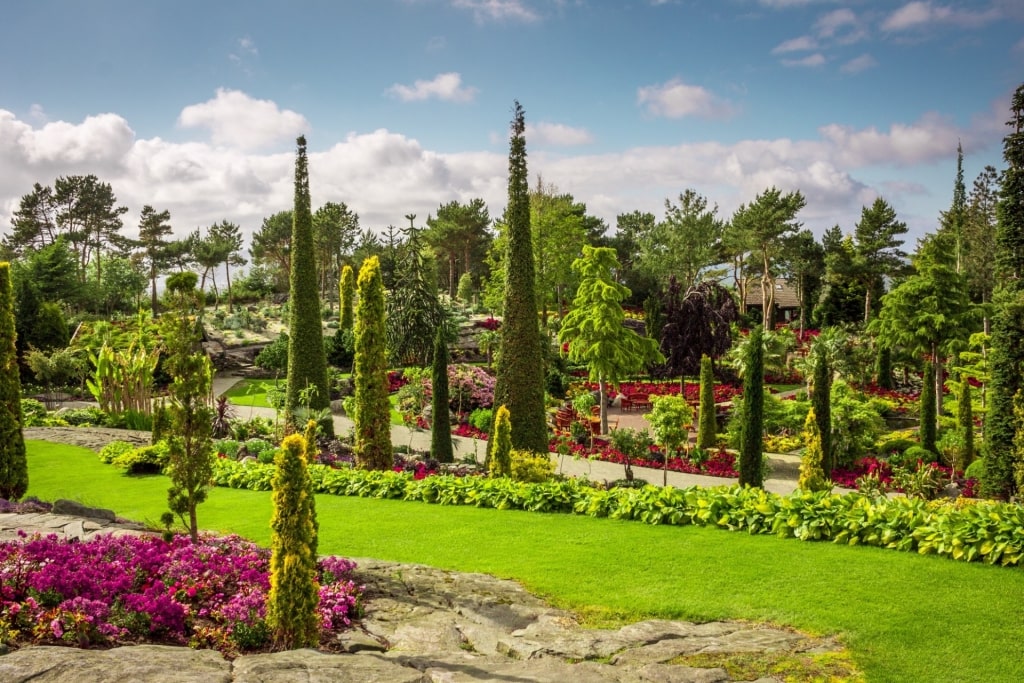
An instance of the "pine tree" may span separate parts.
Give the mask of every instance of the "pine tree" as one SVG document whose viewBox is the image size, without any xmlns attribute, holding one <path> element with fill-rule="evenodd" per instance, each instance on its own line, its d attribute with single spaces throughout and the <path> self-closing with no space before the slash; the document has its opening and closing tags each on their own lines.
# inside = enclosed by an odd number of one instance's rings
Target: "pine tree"
<svg viewBox="0 0 1024 683">
<path fill-rule="evenodd" d="M 997 211 L 996 288 L 993 299 L 996 309 L 992 319 L 989 396 L 988 412 L 985 419 L 984 457 L 986 465 L 982 488 L 986 495 L 997 497 L 1010 497 L 1019 491 L 1013 474 L 1022 456 L 1014 448 L 1014 439 L 1019 427 L 1013 408 L 1014 397 L 1024 386 L 1024 84 L 1014 92 L 1011 105 L 1012 118 L 1008 123 L 1012 130 L 1004 139 L 1004 157 L 1007 167 L 1003 175 Z"/>
<path fill-rule="evenodd" d="M 931 360 L 926 360 L 922 381 L 923 383 L 920 398 L 920 422 L 919 435 L 921 446 L 933 453 L 937 453 L 936 440 L 936 404 L 935 381 L 935 367 Z"/>
<path fill-rule="evenodd" d="M 957 464 L 964 469 L 974 460 L 974 423 L 971 392 L 971 386 L 966 375 L 961 373 L 961 383 L 958 398 L 957 422 L 963 436 L 964 447 L 963 454 L 963 461 Z"/>
<path fill-rule="evenodd" d="M 339 330 L 351 330 L 353 326 L 353 319 L 355 288 L 355 274 L 353 268 L 347 264 L 342 269 L 340 281 L 340 302 L 339 306 L 340 312 L 340 319 Z"/>
<path fill-rule="evenodd" d="M 892 352 L 891 348 L 885 345 L 879 344 L 876 359 L 876 383 L 880 388 L 889 389 L 893 389 L 892 374 Z"/>
<path fill-rule="evenodd" d="M 316 646 L 319 642 L 319 625 L 317 611 L 319 591 L 316 579 L 316 561 L 315 502 L 311 499 L 309 477 L 305 456 L 306 442 L 302 435 L 293 434 L 285 438 L 275 458 L 275 472 L 272 484 L 273 509 L 270 569 L 270 589 L 267 599 L 266 621 L 271 631 L 274 645 L 281 649 L 295 649 Z"/>
<path fill-rule="evenodd" d="M 379 258 L 372 256 L 362 263 L 357 281 L 358 295 L 354 326 L 355 333 L 354 386 L 356 407 L 355 424 L 355 453 L 357 465 L 362 469 L 385 470 L 393 466 L 393 452 L 390 434 L 390 407 L 388 392 L 384 290 L 381 278 Z"/>
<path fill-rule="evenodd" d="M 835 464 L 831 444 L 831 391 L 832 369 L 828 361 L 827 350 L 824 344 L 817 344 L 814 348 L 815 358 L 813 380 L 812 407 L 815 415 L 821 448 L 821 465 L 826 477 L 830 476 Z"/>
<path fill-rule="evenodd" d="M 797 486 L 801 491 L 810 492 L 829 490 L 831 486 L 825 475 L 823 468 L 823 455 L 821 435 L 813 407 L 809 410 L 805 423 L 803 435 L 805 446 L 805 451 L 801 459 Z"/>
<path fill-rule="evenodd" d="M 314 254 L 313 229 L 305 138 L 301 135 L 296 141 L 298 146 L 295 167 L 295 187 L 290 268 L 288 372 L 285 410 L 286 418 L 294 427 L 298 409 L 307 408 L 311 411 L 329 411 L 330 401 L 327 366 L 320 312 L 320 303 Z M 333 436 L 333 420 L 328 417 L 321 425 L 326 435 Z"/>
<path fill-rule="evenodd" d="M 501 405 L 495 413 L 493 432 L 493 443 L 490 453 L 488 469 L 491 476 L 507 477 L 511 475 L 511 453 L 513 449 L 511 438 L 512 427 L 510 413 L 506 406 Z"/>
<path fill-rule="evenodd" d="M 701 359 L 700 380 L 699 418 L 697 440 L 697 449 L 709 449 L 714 447 L 717 435 L 716 410 L 714 400 L 714 379 L 711 358 L 704 354 Z"/>
<path fill-rule="evenodd" d="M 213 369 L 209 358 L 202 350 L 195 315 L 200 308 L 201 295 L 196 288 L 196 273 L 186 272 L 172 275 L 166 282 L 169 309 L 159 318 L 164 347 L 164 370 L 173 379 L 168 389 L 170 403 L 167 409 L 170 415 L 169 462 L 168 472 L 172 485 L 168 492 L 169 511 L 181 518 L 187 527 L 193 543 L 198 543 L 197 506 L 206 500 L 208 488 L 213 477 L 212 428 L 213 410 L 209 403 L 212 383 Z"/>
<path fill-rule="evenodd" d="M 443 463 L 449 463 L 454 461 L 453 445 L 449 419 L 450 414 L 448 373 L 449 355 L 444 325 L 438 331 L 435 338 L 432 367 L 432 407 L 431 454 L 434 459 Z"/>
<path fill-rule="evenodd" d="M 509 156 L 508 202 L 505 219 L 508 229 L 508 246 L 500 353 L 497 369 L 494 401 L 495 405 L 504 405 L 517 417 L 512 427 L 511 442 L 514 449 L 543 453 L 548 451 L 548 434 L 544 402 L 544 366 L 542 354 L 542 339 L 538 323 L 530 217 L 530 205 L 527 169 L 524 112 L 519 103 L 515 101 Z"/>
<path fill-rule="evenodd" d="M 763 406 L 764 402 L 763 387 L 763 332 L 761 326 L 757 326 L 751 331 L 744 371 L 743 406 L 744 420 L 741 430 L 741 442 L 739 466 L 739 484 L 742 486 L 763 487 Z"/>
<path fill-rule="evenodd" d="M 22 428 L 23 420 L 21 405 L 21 384 L 15 343 L 16 339 L 13 294 L 9 262 L 0 262 L 0 498 L 17 502 L 28 489 L 28 472 L 26 450 Z"/>
</svg>

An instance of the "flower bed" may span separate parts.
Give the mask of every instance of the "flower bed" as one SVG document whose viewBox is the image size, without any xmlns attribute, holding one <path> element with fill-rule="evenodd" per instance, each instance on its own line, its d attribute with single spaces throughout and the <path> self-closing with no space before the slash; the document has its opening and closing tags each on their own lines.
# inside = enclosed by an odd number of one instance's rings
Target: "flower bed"
<svg viewBox="0 0 1024 683">
<path fill-rule="evenodd" d="M 636 382 L 621 382 L 617 393 L 606 386 L 607 394 L 610 398 L 614 398 L 619 394 L 666 395 L 682 395 L 688 401 L 694 403 L 699 402 L 699 394 L 700 388 L 698 383 L 686 383 L 682 391 L 679 382 Z M 715 383 L 714 388 L 714 403 L 730 402 L 735 396 L 742 394 L 742 387 L 736 385 Z M 598 386 L 597 382 L 588 381 L 578 384 L 587 391 L 598 391 Z"/>
<path fill-rule="evenodd" d="M 154 642 L 216 649 L 229 656 L 244 651 L 266 649 L 270 633 L 264 619 L 267 594 L 269 590 L 269 551 L 236 536 L 203 538 L 194 546 L 186 536 L 177 536 L 169 542 L 154 536 L 99 536 L 87 542 L 72 542 L 54 536 L 22 536 L 21 540 L 0 543 L 0 640 L 80 646 L 113 646 L 127 643 Z M 341 558 L 325 558 L 317 564 L 320 593 L 318 613 L 324 637 L 348 627 L 358 611 L 362 588 L 351 580 L 354 563 Z"/>
<path fill-rule="evenodd" d="M 669 457 L 667 467 L 670 471 L 728 478 L 735 478 L 739 476 L 735 464 L 735 455 L 722 449 L 712 454 L 705 462 L 699 464 L 683 457 Z M 578 444 L 570 444 L 568 454 L 577 457 L 625 465 L 626 457 L 619 451 L 611 446 L 603 439 L 595 439 L 593 448 Z M 633 458 L 629 460 L 631 466 L 659 469 L 665 469 L 664 459 L 661 453 L 652 448 L 651 457 L 641 458 Z M 560 441 L 556 438 L 552 440 L 549 447 L 552 452 L 556 452 Z"/>
</svg>

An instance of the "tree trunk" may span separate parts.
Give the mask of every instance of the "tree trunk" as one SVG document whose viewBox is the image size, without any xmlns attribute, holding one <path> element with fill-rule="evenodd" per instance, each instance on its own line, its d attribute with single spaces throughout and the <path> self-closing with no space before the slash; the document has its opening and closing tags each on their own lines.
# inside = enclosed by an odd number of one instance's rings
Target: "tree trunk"
<svg viewBox="0 0 1024 683">
<path fill-rule="evenodd" d="M 225 261 L 226 275 L 227 286 L 228 304 L 228 314 L 233 313 L 233 295 L 231 287 L 230 274 L 230 261 Z"/>
<path fill-rule="evenodd" d="M 864 321 L 866 323 L 868 322 L 870 317 L 871 303 L 871 288 L 869 284 L 866 289 L 865 298 Z"/>
<path fill-rule="evenodd" d="M 158 310 L 158 301 L 156 283 L 156 270 L 155 263 L 151 263 L 150 275 L 151 283 L 151 298 L 152 314 L 155 320 Z"/>
<path fill-rule="evenodd" d="M 608 434 L 608 422 L 606 394 L 606 385 L 603 378 L 599 378 L 598 384 L 599 388 L 600 414 L 600 424 L 601 434 Z"/>
<path fill-rule="evenodd" d="M 936 422 L 936 429 L 938 429 L 938 417 L 943 414 L 944 367 L 943 358 L 939 355 L 937 344 L 933 343 L 932 348 L 935 370 L 935 385 L 936 407 L 936 414 L 934 418 Z"/>
</svg>

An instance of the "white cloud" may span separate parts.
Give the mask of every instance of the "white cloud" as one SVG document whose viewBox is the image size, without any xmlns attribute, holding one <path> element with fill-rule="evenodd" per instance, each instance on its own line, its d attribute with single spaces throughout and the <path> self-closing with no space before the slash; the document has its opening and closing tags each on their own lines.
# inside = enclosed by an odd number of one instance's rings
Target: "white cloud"
<svg viewBox="0 0 1024 683">
<path fill-rule="evenodd" d="M 771 54 L 782 54 L 799 51 L 805 51 L 816 50 L 818 47 L 818 43 L 812 36 L 802 36 L 785 41 L 772 49 Z"/>
<path fill-rule="evenodd" d="M 214 98 L 206 102 L 185 107 L 179 116 L 177 125 L 188 128 L 205 128 L 209 130 L 214 144 L 245 149 L 261 148 L 282 142 L 308 130 L 309 124 L 305 117 L 291 110 L 280 110 L 275 102 L 268 100 L 257 100 L 240 91 L 218 88 Z"/>
<path fill-rule="evenodd" d="M 433 80 L 416 80 L 412 87 L 401 84 L 395 84 L 389 88 L 388 92 L 404 102 L 419 101 L 433 98 L 445 101 L 458 102 L 471 102 L 475 97 L 478 89 L 471 87 L 463 87 L 460 74 L 456 72 L 439 73 Z"/>
<path fill-rule="evenodd" d="M 755 139 L 625 148 L 601 154 L 567 154 L 564 149 L 549 152 L 539 141 L 545 135 L 563 143 L 590 138 L 586 130 L 542 121 L 528 130 L 531 175 L 539 174 L 588 205 L 589 210 L 614 225 L 616 214 L 637 209 L 659 213 L 665 200 L 688 186 L 697 189 L 720 205 L 724 216 L 772 184 L 784 190 L 801 189 L 809 202 L 800 219 L 814 229 L 837 223 L 848 226 L 857 220 L 861 206 L 880 194 L 911 198 L 923 190 L 907 180 L 915 167 L 954 162 L 958 139 L 969 152 L 987 146 L 995 149 L 1003 132 L 987 119 L 999 115 L 1004 120 L 1002 101 L 997 108 L 965 129 L 935 114 L 885 128 L 827 125 L 806 139 Z M 6 232 L 19 200 L 37 182 L 50 185 L 58 175 L 93 173 L 112 185 L 119 202 L 129 207 L 125 233 L 133 236 L 143 204 L 170 211 L 176 236 L 227 218 L 238 223 L 248 238 L 266 216 L 292 206 L 294 150 L 270 153 L 236 146 L 224 147 L 207 141 L 177 142 L 156 138 L 138 139 L 126 120 L 115 114 L 100 114 L 76 123 L 58 121 L 36 127 L 0 109 L 0 232 Z M 507 198 L 507 158 L 503 150 L 442 153 L 424 148 L 418 141 L 394 131 L 383 129 L 349 135 L 334 145 L 310 148 L 311 193 L 314 207 L 329 201 L 344 201 L 360 215 L 363 227 L 378 231 L 388 224 L 402 224 L 402 215 L 413 212 L 424 218 L 445 201 L 483 198 L 494 217 L 501 214 Z M 935 216 L 924 216 L 916 226 L 930 229 Z"/>
<path fill-rule="evenodd" d="M 539 15 L 521 0 L 452 0 L 453 7 L 472 11 L 475 20 L 479 23 L 490 21 L 495 21 L 499 22 L 509 20 L 528 22 L 533 22 L 539 20 Z"/>
<path fill-rule="evenodd" d="M 836 0 L 759 0 L 759 4 L 763 6 L 775 9 L 783 9 L 791 7 L 798 7 L 805 6 L 822 2 L 833 2 Z"/>
<path fill-rule="evenodd" d="M 841 28 L 858 23 L 855 15 L 850 9 L 844 8 L 835 10 L 824 15 L 815 22 L 814 27 L 819 36 L 828 37 L 834 36 Z"/>
<path fill-rule="evenodd" d="M 936 5 L 929 1 L 915 0 L 904 5 L 888 16 L 882 24 L 882 29 L 888 32 L 895 32 L 918 29 L 937 24 L 948 24 L 963 28 L 976 28 L 998 19 L 1002 13 L 999 8 L 994 6 L 982 11 L 958 10 L 948 6 Z"/>
<path fill-rule="evenodd" d="M 593 142 L 593 137 L 586 129 L 573 127 L 562 124 L 543 122 L 532 124 L 528 123 L 526 129 L 526 138 L 528 145 L 567 146 L 584 145 Z"/>
<path fill-rule="evenodd" d="M 669 118 L 681 118 L 687 116 L 710 118 L 729 117 L 734 109 L 729 102 L 720 98 L 701 86 L 688 85 L 677 78 L 660 85 L 643 86 L 637 89 L 637 104 L 646 106 L 648 112 L 653 115 Z"/>
<path fill-rule="evenodd" d="M 877 60 L 869 54 L 865 53 L 844 63 L 840 68 L 841 72 L 849 74 L 856 74 L 879 65 Z"/>
<path fill-rule="evenodd" d="M 258 56 L 258 50 L 254 41 L 250 37 L 246 36 L 241 38 L 237 41 L 235 50 L 229 53 L 228 57 L 231 62 L 248 73 L 247 63 L 252 59 Z"/>
<path fill-rule="evenodd" d="M 818 67 L 824 65 L 827 60 L 822 53 L 815 53 L 799 59 L 782 59 L 782 65 L 789 67 Z"/>
</svg>

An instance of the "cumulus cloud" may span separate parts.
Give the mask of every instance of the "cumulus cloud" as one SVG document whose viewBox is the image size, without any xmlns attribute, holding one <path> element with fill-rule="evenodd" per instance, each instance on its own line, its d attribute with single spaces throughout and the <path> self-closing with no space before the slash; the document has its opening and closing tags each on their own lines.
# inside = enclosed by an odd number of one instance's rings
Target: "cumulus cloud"
<svg viewBox="0 0 1024 683">
<path fill-rule="evenodd" d="M 865 53 L 844 63 L 840 68 L 840 71 L 847 74 L 856 74 L 879 65 L 877 60 L 869 54 Z"/>
<path fill-rule="evenodd" d="M 571 146 L 588 144 L 593 141 L 593 137 L 586 129 L 568 126 L 563 124 L 542 122 L 535 124 L 527 124 L 526 131 L 526 138 L 529 144 L 556 146 Z"/>
<path fill-rule="evenodd" d="M 309 123 L 302 115 L 290 110 L 280 110 L 274 101 L 255 99 L 241 91 L 218 88 L 214 98 L 206 102 L 187 106 L 180 112 L 177 125 L 187 128 L 205 128 L 209 130 L 214 144 L 243 149 L 255 149 L 270 146 L 295 137 L 309 129 Z"/>
<path fill-rule="evenodd" d="M 700 86 L 689 85 L 676 78 L 663 84 L 638 87 L 637 98 L 638 104 L 644 106 L 651 115 L 669 118 L 680 118 L 688 116 L 695 116 L 705 118 L 729 117 L 733 112 L 733 106 L 727 101 L 722 99 Z"/>
<path fill-rule="evenodd" d="M 460 73 L 455 72 L 439 73 L 433 80 L 416 80 L 412 86 L 396 84 L 387 89 L 389 93 L 404 102 L 420 101 L 431 99 L 463 103 L 473 101 L 478 89 L 471 87 L 463 87 Z"/>
<path fill-rule="evenodd" d="M 998 19 L 1001 14 L 1000 10 L 994 6 L 982 11 L 960 10 L 923 0 L 915 0 L 904 5 L 889 15 L 882 24 L 882 30 L 889 32 L 897 32 L 918 29 L 937 24 L 948 24 L 963 28 L 976 28 Z"/>
<path fill-rule="evenodd" d="M 824 65 L 827 61 L 826 57 L 821 53 L 815 53 L 799 59 L 782 59 L 782 65 L 789 67 L 818 67 Z"/>
<path fill-rule="evenodd" d="M 540 15 L 521 0 L 452 0 L 452 7 L 468 10 L 472 12 L 477 23 L 510 21 L 533 22 L 539 20 Z"/>
<path fill-rule="evenodd" d="M 587 204 L 590 211 L 614 226 L 616 214 L 637 209 L 660 213 L 665 199 L 690 186 L 712 198 L 726 215 L 771 185 L 804 193 L 809 204 L 800 218 L 811 227 L 854 223 L 862 205 L 879 195 L 913 198 L 923 189 L 900 178 L 910 168 L 955 160 L 957 141 L 962 139 L 967 150 L 996 146 L 1003 132 L 989 125 L 988 114 L 965 129 L 935 114 L 885 128 L 827 125 L 806 139 L 775 138 L 636 147 L 598 154 L 567 154 L 564 150 L 550 151 L 538 142 L 546 135 L 549 144 L 588 141 L 588 131 L 557 123 L 539 122 L 526 133 L 531 146 L 530 169 Z M 51 184 L 57 176 L 92 172 L 113 186 L 119 202 L 129 207 L 125 233 L 133 236 L 143 204 L 170 211 L 176 236 L 224 219 L 238 222 L 247 238 L 259 227 L 263 218 L 292 206 L 294 151 L 269 152 L 202 141 L 177 142 L 158 138 L 138 139 L 126 120 L 114 114 L 100 114 L 75 123 L 59 121 L 36 126 L 0 109 L 0 232 L 6 232 L 19 200 L 37 182 Z M 378 231 L 388 224 L 399 225 L 407 212 L 424 218 L 444 202 L 482 197 L 495 217 L 504 209 L 507 189 L 507 157 L 503 151 L 436 152 L 400 132 L 381 129 L 354 133 L 326 148 L 309 150 L 311 195 L 315 207 L 329 201 L 344 201 L 360 215 L 363 227 Z"/>
</svg>

